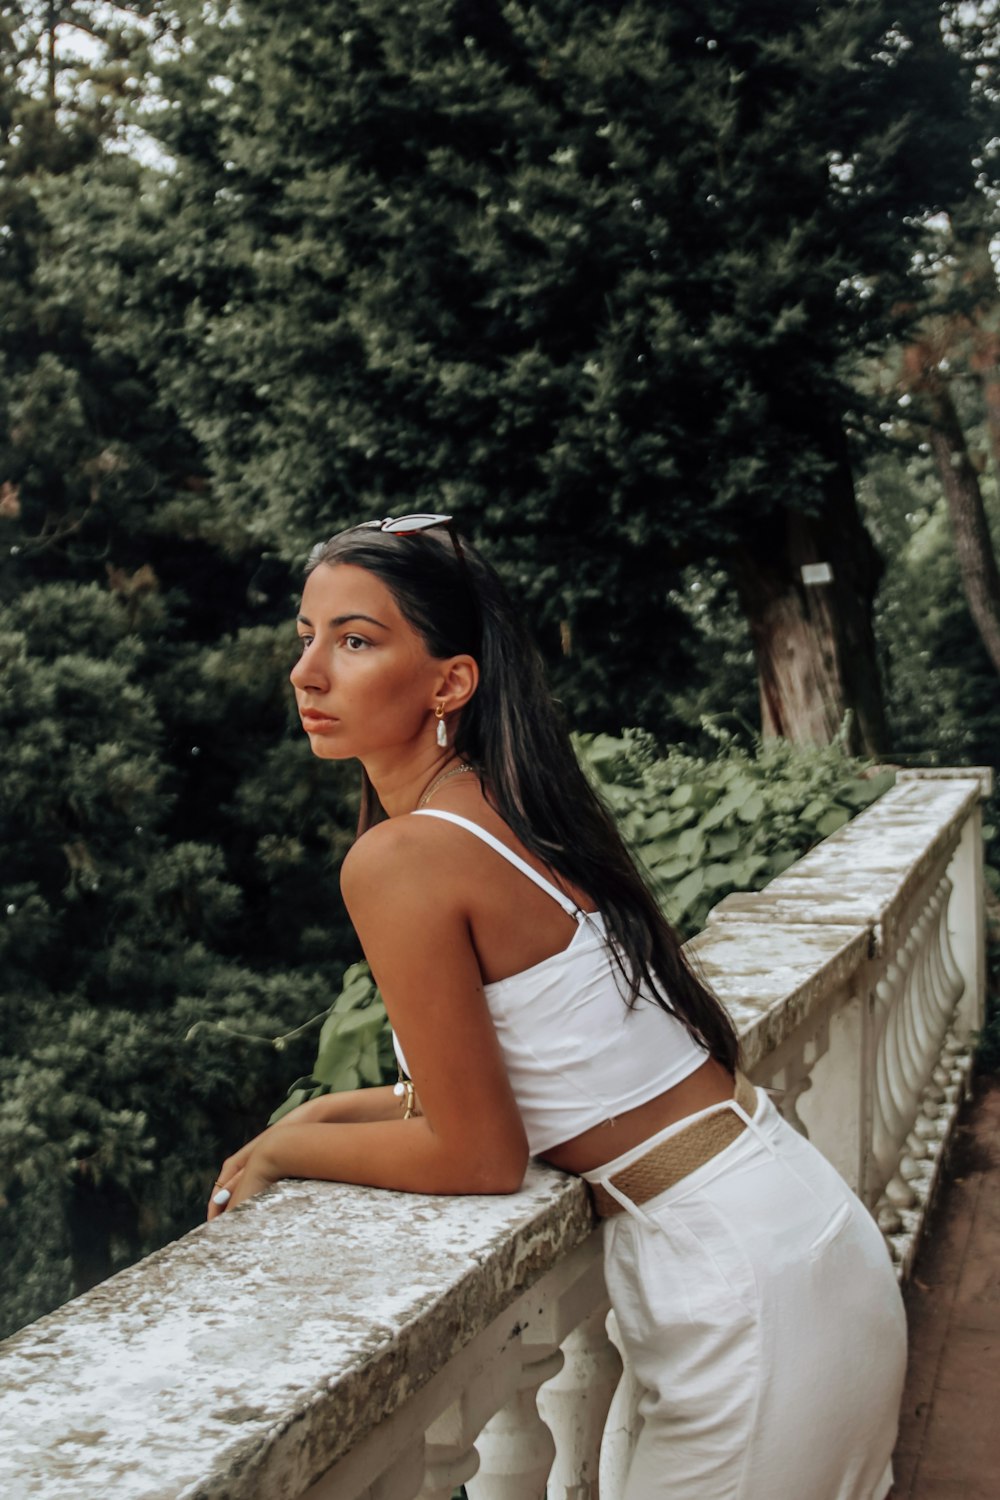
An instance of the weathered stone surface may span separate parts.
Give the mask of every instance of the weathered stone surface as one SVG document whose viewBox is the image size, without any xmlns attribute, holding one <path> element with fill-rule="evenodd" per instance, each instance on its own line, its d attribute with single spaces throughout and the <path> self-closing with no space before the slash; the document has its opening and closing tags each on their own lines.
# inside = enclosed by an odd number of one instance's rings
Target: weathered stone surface
<svg viewBox="0 0 1000 1500">
<path fill-rule="evenodd" d="M 967 780 L 975 778 L 979 781 L 982 799 L 986 799 L 992 794 L 994 782 L 994 769 L 990 766 L 969 766 L 967 767 L 917 767 L 897 770 L 896 775 L 897 784 L 917 780 Z"/>
<path fill-rule="evenodd" d="M 405 1399 L 594 1228 L 584 1185 L 551 1169 L 532 1165 L 522 1191 L 508 1197 L 438 1198 L 311 1182 L 289 1182 L 189 1235 L 0 1345 L 0 1493 L 8 1500 L 71 1500 L 264 1499 L 256 1477 L 267 1467 L 267 1500 L 296 1495 Z"/>
<path fill-rule="evenodd" d="M 875 952 L 890 952 L 896 944 L 910 900 L 930 873 L 947 859 L 970 812 L 983 794 L 979 778 L 936 778 L 912 780 L 896 786 L 855 819 L 819 845 L 759 893 L 738 893 L 724 898 L 709 916 L 710 925 L 749 920 L 757 923 L 871 925 Z"/>
<path fill-rule="evenodd" d="M 742 920 L 711 925 L 686 945 L 699 969 L 729 1010 L 740 1036 L 744 1067 L 749 1070 L 775 1049 L 836 992 L 849 988 L 856 972 L 868 957 L 870 927 L 826 923 L 813 929 L 779 920 Z"/>
</svg>

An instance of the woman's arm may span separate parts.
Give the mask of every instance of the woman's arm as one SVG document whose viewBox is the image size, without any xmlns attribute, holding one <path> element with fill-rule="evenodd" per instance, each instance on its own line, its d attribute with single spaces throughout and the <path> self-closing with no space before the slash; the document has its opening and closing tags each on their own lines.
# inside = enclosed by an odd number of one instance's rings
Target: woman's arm
<svg viewBox="0 0 1000 1500">
<path fill-rule="evenodd" d="M 297 1108 L 309 1111 L 308 1116 L 298 1118 L 298 1109 L 289 1111 L 276 1125 L 291 1123 L 366 1123 L 394 1119 L 400 1115 L 399 1100 L 390 1084 L 321 1095 Z"/>
<path fill-rule="evenodd" d="M 207 1218 L 212 1219 L 223 1213 L 225 1206 L 214 1203 L 214 1194 L 223 1188 L 232 1195 L 252 1153 L 271 1137 L 274 1131 L 292 1126 L 344 1123 L 365 1123 L 396 1118 L 400 1114 L 399 1101 L 391 1085 L 326 1094 L 300 1104 L 233 1153 L 223 1164 L 209 1200 Z"/>
<path fill-rule="evenodd" d="M 243 1149 L 242 1170 L 231 1200 L 234 1206 L 281 1177 L 311 1177 L 428 1193 L 509 1192 L 520 1186 L 528 1156 L 527 1141 L 488 1010 L 468 925 L 460 874 L 438 857 L 439 842 L 425 838 L 417 820 L 395 819 L 371 829 L 350 851 L 342 870 L 342 891 L 389 1014 L 406 1054 L 421 1103 L 422 1116 L 408 1120 L 334 1117 L 333 1124 L 287 1118 Z M 401 1117 L 401 1104 L 389 1089 L 377 1091 L 390 1097 Z"/>
</svg>

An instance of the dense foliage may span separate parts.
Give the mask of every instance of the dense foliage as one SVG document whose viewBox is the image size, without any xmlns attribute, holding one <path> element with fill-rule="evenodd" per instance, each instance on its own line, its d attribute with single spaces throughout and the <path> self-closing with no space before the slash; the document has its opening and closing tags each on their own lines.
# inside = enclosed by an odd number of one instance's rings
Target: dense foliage
<svg viewBox="0 0 1000 1500">
<path fill-rule="evenodd" d="M 5 1280 L 15 1301 L 3 1314 L 13 1322 L 82 1287 L 194 1222 L 212 1169 L 233 1139 L 258 1121 L 282 1076 L 281 1060 L 252 1036 L 285 1031 L 326 1007 L 349 951 L 336 888 L 336 862 L 348 839 L 349 801 L 336 770 L 322 777 L 304 746 L 287 742 L 289 706 L 282 686 L 290 644 L 268 626 L 245 628 L 211 650 L 195 649 L 181 590 L 152 594 L 132 610 L 107 588 L 51 581 L 0 610 L 0 755 L 3 761 L 4 906 L 0 919 L 4 1052 L 1 1060 L 0 1169 L 7 1201 L 0 1215 L 0 1243 L 21 1274 Z"/>
<path fill-rule="evenodd" d="M 194 466 L 162 511 L 162 525 L 238 549 L 266 548 L 287 558 L 351 518 L 410 509 L 453 509 L 491 543 L 529 599 L 562 689 L 591 730 L 639 722 L 664 735 L 680 729 L 670 692 L 694 673 L 669 584 L 681 564 L 711 557 L 739 577 L 748 610 L 764 565 L 785 570 L 773 586 L 788 590 L 787 530 L 822 514 L 831 524 L 815 543 L 837 548 L 834 590 L 863 637 L 875 570 L 845 472 L 845 426 L 868 421 L 851 378 L 858 357 L 919 316 L 925 290 L 913 268 L 924 217 L 970 189 L 981 130 L 968 111 L 967 68 L 940 40 L 937 2 L 806 5 L 514 4 L 313 0 L 292 10 L 259 0 L 236 9 L 177 1 L 169 38 L 149 63 L 157 91 L 142 119 L 171 170 L 139 181 L 130 163 L 72 178 L 47 205 L 62 242 L 42 278 L 60 304 L 80 309 L 93 337 L 127 361 L 180 430 Z M 90 260 L 64 253 L 86 224 Z M 606 641 L 628 653 L 628 673 L 610 668 Z M 771 628 L 758 609 L 757 645 Z"/>
</svg>

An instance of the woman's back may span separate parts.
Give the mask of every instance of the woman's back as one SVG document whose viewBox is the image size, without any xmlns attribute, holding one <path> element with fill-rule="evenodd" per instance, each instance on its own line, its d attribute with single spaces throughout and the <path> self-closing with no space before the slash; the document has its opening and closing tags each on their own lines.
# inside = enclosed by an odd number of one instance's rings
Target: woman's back
<svg viewBox="0 0 1000 1500">
<path fill-rule="evenodd" d="M 441 809 L 425 809 L 413 815 L 457 826 L 461 834 L 447 833 L 447 856 L 454 864 L 479 916 L 472 921 L 474 947 L 487 946 L 503 959 L 491 971 L 506 970 L 483 987 L 532 1153 L 541 1154 L 664 1093 L 705 1063 L 706 1054 L 682 1024 L 645 996 L 628 1005 L 620 969 L 613 957 L 600 914 L 588 913 L 523 858 L 503 839 L 464 815 Z M 551 949 L 553 908 L 565 912 L 575 926 L 569 941 Z M 516 902 L 514 920 L 510 920 L 511 898 Z M 551 951 L 535 958 L 541 946 Z"/>
</svg>

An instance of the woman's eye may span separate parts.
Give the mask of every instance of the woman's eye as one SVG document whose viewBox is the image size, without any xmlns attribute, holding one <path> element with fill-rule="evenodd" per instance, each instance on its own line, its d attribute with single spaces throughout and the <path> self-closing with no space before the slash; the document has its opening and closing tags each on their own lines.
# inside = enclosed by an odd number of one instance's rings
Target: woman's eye
<svg viewBox="0 0 1000 1500">
<path fill-rule="evenodd" d="M 350 633 L 343 638 L 344 644 L 350 652 L 354 652 L 364 648 L 369 644 L 365 638 Z"/>
<path fill-rule="evenodd" d="M 312 643 L 313 639 L 312 636 L 298 635 L 298 640 L 301 652 L 304 653 Z"/>
</svg>

